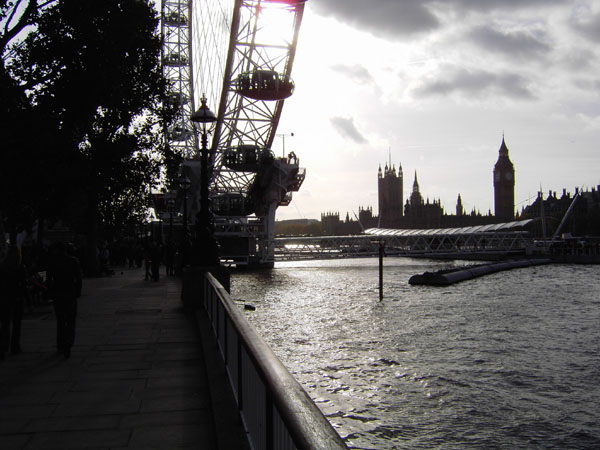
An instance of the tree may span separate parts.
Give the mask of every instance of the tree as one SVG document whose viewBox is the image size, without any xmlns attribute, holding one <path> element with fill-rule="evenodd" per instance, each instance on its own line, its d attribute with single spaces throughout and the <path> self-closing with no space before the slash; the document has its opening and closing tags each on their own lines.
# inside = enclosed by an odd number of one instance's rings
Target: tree
<svg viewBox="0 0 600 450">
<path fill-rule="evenodd" d="M 174 112 L 161 102 L 166 97 L 167 83 L 162 75 L 160 60 L 161 41 L 157 32 L 158 18 L 152 4 L 142 0 L 60 0 L 40 13 L 36 32 L 27 36 L 8 65 L 9 72 L 28 94 L 35 123 L 41 124 L 38 133 L 40 149 L 36 151 L 53 159 L 48 167 L 38 167 L 36 184 L 47 189 L 52 184 L 50 205 L 87 236 L 87 268 L 91 273 L 97 270 L 96 251 L 101 225 L 117 226 L 118 222 L 139 215 L 147 205 L 149 190 L 159 179 L 161 165 L 175 156 L 162 144 L 161 121 L 169 121 Z"/>
<path fill-rule="evenodd" d="M 30 195 L 28 178 L 22 169 L 28 167 L 31 156 L 28 146 L 31 142 L 23 137 L 30 134 L 29 126 L 31 115 L 31 108 L 23 88 L 11 78 L 6 69 L 6 62 L 14 56 L 14 43 L 26 30 L 37 22 L 39 12 L 57 0 L 32 0 L 26 1 L 20 0 L 12 1 L 0 0 L 0 131 L 3 143 L 0 153 L 0 192 L 4 193 L 0 198 L 0 236 L 4 236 L 4 229 L 9 230 L 12 242 L 18 230 L 29 226 L 33 223 L 35 214 L 29 200 L 37 198 Z"/>
<path fill-rule="evenodd" d="M 12 1 L 4 0 L 0 0 L 0 53 L 4 63 L 4 55 L 8 48 L 10 43 L 27 27 L 35 24 L 39 15 L 39 12 L 58 0 L 18 0 Z M 5 68 L 3 63 L 2 68 Z"/>
</svg>

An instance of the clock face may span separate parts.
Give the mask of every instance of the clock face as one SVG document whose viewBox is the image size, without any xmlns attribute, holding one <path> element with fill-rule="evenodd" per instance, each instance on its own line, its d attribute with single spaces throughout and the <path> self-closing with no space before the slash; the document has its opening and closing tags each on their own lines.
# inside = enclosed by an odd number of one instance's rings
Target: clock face
<svg viewBox="0 0 600 450">
<path fill-rule="evenodd" d="M 508 181 L 512 180 L 512 173 L 510 172 L 506 172 L 505 176 L 506 180 L 510 180 Z"/>
</svg>

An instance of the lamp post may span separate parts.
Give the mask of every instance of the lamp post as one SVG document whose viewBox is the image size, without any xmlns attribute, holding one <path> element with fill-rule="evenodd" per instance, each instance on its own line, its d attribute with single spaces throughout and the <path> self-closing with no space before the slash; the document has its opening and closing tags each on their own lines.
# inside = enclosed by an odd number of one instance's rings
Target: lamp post
<svg viewBox="0 0 600 450">
<path fill-rule="evenodd" d="M 201 100 L 201 105 L 198 110 L 193 113 L 190 118 L 196 129 L 200 134 L 201 142 L 200 154 L 201 158 L 200 187 L 200 210 L 197 222 L 197 242 L 201 247 L 202 256 L 200 255 L 203 261 L 201 265 L 209 265 L 218 264 L 218 257 L 214 240 L 211 229 L 211 215 L 209 209 L 209 160 L 208 137 L 211 125 L 217 121 L 215 114 L 210 110 L 206 104 L 206 98 L 203 96 Z"/>
<path fill-rule="evenodd" d="M 283 152 L 282 157 L 285 158 L 285 137 L 293 137 L 294 135 L 293 131 L 291 134 L 276 134 L 277 137 L 282 137 L 283 145 Z"/>
<path fill-rule="evenodd" d="M 174 260 L 175 252 L 173 242 L 173 216 L 175 201 L 173 198 L 169 198 L 167 202 L 168 206 L 169 216 L 169 234 L 168 241 L 165 252 L 165 260 L 167 268 L 167 275 L 170 276 L 174 275 Z"/>
<path fill-rule="evenodd" d="M 183 192 L 183 230 L 181 246 L 182 248 L 182 262 L 185 267 L 188 261 L 188 225 L 187 202 L 187 194 L 189 189 L 191 185 L 191 181 L 187 177 L 183 177 L 178 180 L 179 187 Z"/>
<path fill-rule="evenodd" d="M 158 233 L 158 242 L 161 243 L 163 242 L 163 227 L 162 212 L 159 212 L 158 215 L 159 228 Z"/>
<path fill-rule="evenodd" d="M 208 155 L 209 151 L 207 147 L 209 127 L 217 121 L 217 116 L 206 106 L 206 98 L 202 97 L 201 101 L 201 105 L 198 110 L 191 115 L 190 119 L 193 123 L 197 131 L 200 131 L 201 143 L 200 155 L 201 157 L 201 165 L 200 182 L 201 186 L 200 197 L 200 225 L 207 228 L 210 224 L 209 202 L 208 193 L 209 184 L 208 175 Z"/>
<path fill-rule="evenodd" d="M 170 222 L 169 225 L 169 236 L 168 241 L 171 245 L 172 244 L 172 240 L 173 218 L 173 213 L 175 202 L 176 201 L 172 198 L 171 198 L 167 200 L 169 215 Z"/>
</svg>

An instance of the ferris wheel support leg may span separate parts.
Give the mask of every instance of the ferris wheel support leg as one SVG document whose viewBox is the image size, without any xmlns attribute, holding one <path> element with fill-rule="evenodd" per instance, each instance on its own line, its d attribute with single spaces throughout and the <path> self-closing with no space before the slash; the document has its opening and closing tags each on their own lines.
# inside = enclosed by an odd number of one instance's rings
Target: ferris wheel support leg
<svg viewBox="0 0 600 450">
<path fill-rule="evenodd" d="M 275 225 L 276 210 L 278 206 L 278 202 L 272 202 L 268 208 L 268 213 L 266 217 L 266 242 L 263 243 L 263 251 L 264 251 L 262 259 L 263 259 L 262 263 L 266 266 L 273 267 L 275 258 L 274 251 Z"/>
</svg>

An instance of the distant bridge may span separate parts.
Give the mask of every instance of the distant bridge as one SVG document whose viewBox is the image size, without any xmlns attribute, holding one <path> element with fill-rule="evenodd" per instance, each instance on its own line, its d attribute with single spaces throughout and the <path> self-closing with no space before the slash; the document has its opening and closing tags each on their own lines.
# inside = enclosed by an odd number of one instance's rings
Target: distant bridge
<svg viewBox="0 0 600 450">
<path fill-rule="evenodd" d="M 412 230 L 406 229 L 402 230 L 373 228 L 366 230 L 364 235 L 347 236 L 295 237 L 275 238 L 273 244 L 276 261 L 370 257 L 378 255 L 380 244 L 383 243 L 386 255 L 420 257 L 472 258 L 489 259 L 499 256 L 524 254 L 526 250 L 533 243 L 523 228 L 533 220 L 526 220 L 459 228 Z"/>
</svg>

